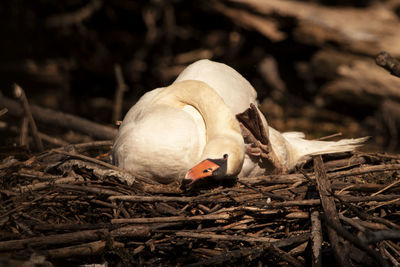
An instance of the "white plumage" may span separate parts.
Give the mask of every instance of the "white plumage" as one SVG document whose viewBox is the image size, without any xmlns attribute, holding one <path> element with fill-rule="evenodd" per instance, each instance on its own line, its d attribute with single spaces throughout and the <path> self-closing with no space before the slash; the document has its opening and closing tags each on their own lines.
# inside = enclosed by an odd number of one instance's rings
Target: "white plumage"
<svg viewBox="0 0 400 267">
<path fill-rule="evenodd" d="M 227 65 L 207 60 L 200 60 L 187 67 L 170 87 L 156 89 L 145 94 L 128 112 L 120 128 L 113 147 L 113 159 L 115 164 L 125 169 L 154 179 L 160 182 L 165 183 L 183 179 L 187 171 L 203 159 L 221 157 L 225 154 L 229 154 L 228 163 L 228 175 L 251 176 L 263 174 L 265 170 L 259 166 L 258 162 L 246 154 L 238 123 L 234 115 L 245 111 L 251 103 L 257 105 L 256 92 L 249 82 L 233 69 Z M 287 170 L 292 170 L 295 166 L 308 160 L 312 155 L 330 153 L 351 151 L 367 138 L 349 139 L 344 139 L 337 142 L 313 141 L 305 140 L 303 133 L 295 132 L 281 133 L 269 126 L 264 116 L 257 108 L 264 125 L 273 150 L 280 164 Z"/>
</svg>

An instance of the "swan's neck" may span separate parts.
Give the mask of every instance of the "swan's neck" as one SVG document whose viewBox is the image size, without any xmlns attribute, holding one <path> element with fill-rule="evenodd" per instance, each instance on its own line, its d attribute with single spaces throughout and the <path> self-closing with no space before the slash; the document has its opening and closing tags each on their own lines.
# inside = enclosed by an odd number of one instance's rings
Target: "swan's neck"
<svg viewBox="0 0 400 267">
<path fill-rule="evenodd" d="M 239 123 L 221 97 L 216 93 L 214 89 L 209 86 L 204 82 L 191 80 L 184 81 L 175 83 L 170 86 L 165 88 L 158 94 L 154 100 L 158 103 L 181 108 L 186 105 L 192 106 L 199 111 L 203 118 L 206 128 L 206 145 L 204 149 L 200 160 L 208 158 L 222 158 L 224 154 L 228 154 L 228 171 L 234 172 L 230 175 L 236 175 L 237 169 L 240 171 L 243 161 L 244 155 L 244 142 L 241 135 Z"/>
</svg>

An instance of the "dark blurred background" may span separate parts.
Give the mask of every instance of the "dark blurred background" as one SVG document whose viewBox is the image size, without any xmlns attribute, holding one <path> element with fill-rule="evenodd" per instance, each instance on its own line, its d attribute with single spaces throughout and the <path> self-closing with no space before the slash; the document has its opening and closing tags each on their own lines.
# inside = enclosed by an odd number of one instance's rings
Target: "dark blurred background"
<svg viewBox="0 0 400 267">
<path fill-rule="evenodd" d="M 0 3 L 0 90 L 4 96 L 12 97 L 12 84 L 17 83 L 24 89 L 31 103 L 80 116 L 98 122 L 116 127 L 113 118 L 114 97 L 117 86 L 115 69 L 120 66 L 128 89 L 124 95 L 122 115 L 147 91 L 170 84 L 187 65 L 199 59 L 207 58 L 230 65 L 248 79 L 258 92 L 261 107 L 271 125 L 281 131 L 304 131 L 309 138 L 318 138 L 341 132 L 343 137 L 372 136 L 368 150 L 399 151 L 398 132 L 400 121 L 400 79 L 377 66 L 373 59 L 383 49 L 398 58 L 400 54 L 400 1 L 258 1 L 254 0 L 226 1 L 196 1 L 164 0 L 142 1 L 116 0 L 112 1 L 90 0 L 53 1 L 47 0 L 24 1 L 10 0 Z M 2 124 L 0 135 L 4 136 L 1 146 L 8 145 L 18 134 L 9 130 L 12 125 L 19 127 L 20 121 L 6 114 L 0 117 L 7 124 Z M 86 137 L 71 137 L 71 131 L 39 124 L 39 130 L 56 135 L 70 143 L 88 139 Z"/>
</svg>

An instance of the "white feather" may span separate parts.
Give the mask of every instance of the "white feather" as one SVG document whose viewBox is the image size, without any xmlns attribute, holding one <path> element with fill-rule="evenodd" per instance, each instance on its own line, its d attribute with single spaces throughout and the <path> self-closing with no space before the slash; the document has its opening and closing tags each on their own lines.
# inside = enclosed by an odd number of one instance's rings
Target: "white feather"
<svg viewBox="0 0 400 267">
<path fill-rule="evenodd" d="M 222 156 L 227 149 L 239 159 L 240 165 L 228 163 L 228 167 L 233 164 L 239 170 L 230 170 L 234 172 L 240 172 L 239 177 L 265 174 L 265 170 L 259 164 L 259 159 L 244 154 L 243 139 L 238 131 L 238 122 L 234 119 L 234 115 L 245 111 L 251 103 L 257 105 L 257 95 L 255 90 L 245 78 L 232 68 L 224 64 L 206 60 L 200 60 L 190 65 L 181 73 L 173 84 L 166 92 L 164 88 L 156 89 L 145 94 L 128 112 L 121 126 L 113 147 L 113 158 L 115 163 L 123 168 L 165 183 L 183 178 L 186 172 L 204 156 Z M 269 138 L 273 152 L 281 165 L 288 171 L 307 160 L 313 155 L 351 151 L 364 142 L 367 138 L 345 139 L 336 142 L 330 141 L 306 140 L 303 132 L 291 132 L 281 133 L 269 126 L 263 114 L 257 108 Z M 171 94 L 177 94 L 170 88 L 179 87 L 183 81 L 195 80 L 204 83 L 213 91 L 208 91 L 210 95 L 205 95 L 201 92 L 190 91 L 194 99 L 200 102 L 203 111 L 199 110 L 198 103 L 186 104 L 176 103 L 170 99 Z M 219 136 L 210 141 L 208 137 L 210 130 Z M 212 119 L 214 115 L 222 125 L 217 125 Z M 181 98 L 191 97 L 187 95 Z M 187 93 L 184 89 L 183 94 Z"/>
</svg>

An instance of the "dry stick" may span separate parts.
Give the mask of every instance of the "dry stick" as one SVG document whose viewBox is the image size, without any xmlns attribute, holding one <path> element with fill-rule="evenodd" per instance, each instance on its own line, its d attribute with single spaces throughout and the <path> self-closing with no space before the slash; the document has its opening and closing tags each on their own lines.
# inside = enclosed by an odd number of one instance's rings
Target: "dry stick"
<svg viewBox="0 0 400 267">
<path fill-rule="evenodd" d="M 93 0 L 81 8 L 77 10 L 70 13 L 67 13 L 55 15 L 50 17 L 46 19 L 46 25 L 51 27 L 55 27 L 68 26 L 81 23 L 85 20 L 89 18 L 97 11 L 101 8 L 103 4 L 103 0 Z"/>
<path fill-rule="evenodd" d="M 24 186 L 15 187 L 10 190 L 20 192 L 22 193 L 30 191 L 35 191 L 44 189 L 50 187 L 55 184 L 66 184 L 73 183 L 79 181 L 83 182 L 84 180 L 83 178 L 77 177 L 60 177 L 60 178 L 45 182 L 41 182 Z"/>
<path fill-rule="evenodd" d="M 342 136 L 342 134 L 343 133 L 340 132 L 330 135 L 322 137 L 318 139 L 316 139 L 320 141 L 330 139 L 334 137 Z"/>
<path fill-rule="evenodd" d="M 103 188 L 99 188 L 86 186 L 82 186 L 65 184 L 58 183 L 53 185 L 64 189 L 77 191 L 81 191 L 88 192 L 100 195 L 117 195 L 122 193 Z"/>
<path fill-rule="evenodd" d="M 196 262 L 191 264 L 185 265 L 187 267 L 192 267 L 213 266 L 217 266 L 221 265 L 222 267 L 223 263 L 226 263 L 233 264 L 235 259 L 246 258 L 255 259 L 259 257 L 264 254 L 267 247 L 272 245 L 267 244 L 269 245 L 259 246 L 254 246 L 250 248 L 246 248 L 233 250 L 228 252 L 213 256 L 213 257 Z"/>
<path fill-rule="evenodd" d="M 325 218 L 325 222 L 329 225 L 328 226 L 332 228 L 339 234 L 344 238 L 348 240 L 357 246 L 363 249 L 364 250 L 376 260 L 379 264 L 379 266 L 385 267 L 389 267 L 386 261 L 374 250 L 370 248 L 367 244 L 363 242 L 356 236 L 347 231 L 345 228 L 340 225 L 334 224 L 329 220 Z"/>
<path fill-rule="evenodd" d="M 376 64 L 384 68 L 389 71 L 392 75 L 399 77 L 400 77 L 400 62 L 391 56 L 388 52 L 383 51 L 379 53 L 375 60 L 376 60 Z"/>
<path fill-rule="evenodd" d="M 114 99 L 113 118 L 113 123 L 118 122 L 116 121 L 121 120 L 121 116 L 123 104 L 123 97 L 124 93 L 128 88 L 125 82 L 120 64 L 116 64 L 114 67 L 115 74 L 117 82 L 117 87 L 115 93 Z"/>
<path fill-rule="evenodd" d="M 334 160 L 326 162 L 325 165 L 326 169 L 331 172 L 332 171 L 337 171 L 350 168 L 353 167 L 358 166 L 367 162 L 366 158 L 362 157 L 353 157 L 355 156 L 348 158 L 344 159 Z"/>
<path fill-rule="evenodd" d="M 355 169 L 354 169 L 347 171 L 343 171 L 331 173 L 328 174 L 329 179 L 333 179 L 342 178 L 350 176 L 362 175 L 376 172 L 380 172 L 391 171 L 400 170 L 400 164 L 381 164 L 383 165 L 372 166 L 362 167 Z"/>
<path fill-rule="evenodd" d="M 20 100 L 23 106 L 24 110 L 29 122 L 32 132 L 33 137 L 35 141 L 35 143 L 39 151 L 42 152 L 44 149 L 43 144 L 39 136 L 37 127 L 33 117 L 32 114 L 31 108 L 27 99 L 26 95 L 24 91 L 19 85 L 15 84 L 14 85 L 14 93 L 16 97 Z"/>
<path fill-rule="evenodd" d="M 388 187 L 386 190 L 395 191 L 400 191 L 400 186 L 396 186 L 392 189 L 393 185 L 368 183 L 369 184 L 359 184 L 335 182 L 336 183 L 331 184 L 331 188 L 334 190 L 341 190 L 341 192 L 346 191 L 354 191 L 371 192 L 375 192 L 387 187 Z M 339 193 L 335 193 L 340 196 L 340 191 Z"/>
<path fill-rule="evenodd" d="M 141 226 L 132 225 L 128 226 L 122 227 L 112 230 L 110 233 L 112 237 L 116 237 L 133 238 L 138 238 L 138 237 L 142 238 L 149 237 L 153 228 L 146 226 Z"/>
<path fill-rule="evenodd" d="M 249 177 L 245 177 L 241 178 L 241 181 L 246 183 L 250 185 L 275 184 L 292 184 L 300 181 L 305 182 L 307 181 L 303 176 L 302 174 L 289 174 L 285 175 L 271 175 L 265 176 Z"/>
<path fill-rule="evenodd" d="M 288 174 L 286 175 L 272 175 L 252 177 L 247 177 L 241 178 L 241 181 L 246 183 L 250 185 L 275 184 L 292 184 L 298 182 L 307 182 L 308 180 L 304 178 L 303 174 Z M 391 171 L 400 170 L 400 164 L 382 164 L 384 165 L 370 166 L 362 167 L 355 169 L 344 171 L 340 171 L 336 172 L 328 173 L 328 178 L 331 180 L 352 176 L 363 175 L 372 173 L 379 172 Z M 313 174 L 306 174 L 311 179 L 315 178 Z"/>
<path fill-rule="evenodd" d="M 367 231 L 362 234 L 361 237 L 359 237 L 362 242 L 370 244 L 379 242 L 383 240 L 392 239 L 400 239 L 400 231 L 396 230 L 380 230 L 378 231 Z"/>
<path fill-rule="evenodd" d="M 262 256 L 266 256 L 270 254 L 274 255 L 274 258 L 280 259 L 280 261 L 284 260 L 291 266 L 296 266 L 300 267 L 304 265 L 303 264 L 286 252 L 270 244 L 265 244 L 267 245 L 256 246 L 249 248 L 238 249 L 217 255 L 205 260 L 193 264 L 185 265 L 188 267 L 207 266 L 222 265 L 223 263 L 227 263 L 232 264 L 235 259 L 245 258 L 254 260 Z"/>
<path fill-rule="evenodd" d="M 35 247 L 40 246 L 45 246 L 65 244 L 87 241 L 91 241 L 103 239 L 106 237 L 128 237 L 141 238 L 148 237 L 152 228 L 145 226 L 127 226 L 112 230 L 111 233 L 108 229 L 104 229 L 87 230 L 69 233 L 43 236 L 17 240 L 4 241 L 0 241 L 0 251 L 7 251 L 12 250 L 23 249 L 27 246 Z"/>
<path fill-rule="evenodd" d="M 238 183 L 239 183 L 250 189 L 254 191 L 262 194 L 273 199 L 286 200 L 291 200 L 291 198 L 285 196 L 281 196 L 268 192 L 262 190 L 253 186 L 249 185 L 246 183 L 239 180 L 238 179 Z"/>
<path fill-rule="evenodd" d="M 62 112 L 40 107 L 34 105 L 30 105 L 33 117 L 38 121 L 49 124 L 63 127 L 67 129 L 75 130 L 96 138 L 104 140 L 105 139 L 112 139 L 117 135 L 117 130 L 111 127 L 107 126 L 97 123 L 69 114 L 67 114 Z M 9 114 L 21 117 L 24 113 L 19 104 L 19 103 L 4 96 L 0 97 L 0 105 L 5 107 L 9 110 Z"/>
<path fill-rule="evenodd" d="M 303 243 L 290 250 L 288 253 L 292 256 L 295 256 L 301 254 L 305 252 L 308 246 L 308 241 L 307 241 Z"/>
<path fill-rule="evenodd" d="M 82 143 L 76 144 L 71 145 L 80 153 L 89 149 L 106 146 L 111 146 L 113 145 L 113 141 L 111 140 L 105 140 L 101 141 L 94 141 Z"/>
<path fill-rule="evenodd" d="M 0 111 L 0 116 L 1 116 L 7 113 L 8 111 L 8 109 L 6 108 L 2 108 Z"/>
<path fill-rule="evenodd" d="M 275 208 L 280 207 L 303 206 L 316 206 L 321 204 L 321 203 L 320 199 L 310 199 L 306 200 L 291 201 L 277 202 L 272 202 L 268 204 L 264 202 L 256 201 L 252 202 L 256 205 L 260 205 L 263 207 Z M 341 196 L 340 199 L 341 202 L 348 203 L 366 202 L 375 201 L 385 201 L 394 200 L 400 198 L 400 195 L 378 195 L 373 197 L 369 196 L 362 197 L 356 196 Z"/>
<path fill-rule="evenodd" d="M 198 233 L 191 231 L 179 231 L 174 234 L 179 237 L 183 237 L 201 239 L 208 239 L 217 241 L 218 240 L 231 241 L 254 242 L 268 242 L 275 246 L 279 248 L 282 247 L 286 247 L 295 244 L 301 243 L 309 239 L 310 235 L 311 234 L 307 233 L 283 239 L 278 239 L 267 237 L 259 237 L 240 235 L 242 236 L 236 235 L 226 235 L 216 234 L 202 233 Z"/>
<path fill-rule="evenodd" d="M 69 145 L 69 143 L 61 139 L 51 136 L 48 135 L 41 132 L 38 132 L 40 138 L 44 141 L 53 145 L 58 146 L 64 146 L 62 147 Z M 23 130 L 18 129 L 18 127 L 11 125 L 7 128 L 9 129 L 13 132 L 17 133 L 21 132 L 21 134 Z M 6 128 L 7 126 L 6 122 L 5 125 Z M 26 118 L 25 116 L 24 118 Z"/>
<path fill-rule="evenodd" d="M 207 198 L 201 195 L 194 197 L 180 197 L 158 196 L 137 196 L 125 195 L 123 196 L 110 196 L 108 200 L 117 200 L 133 202 L 171 202 L 194 203 L 220 203 L 243 202 L 248 202 L 248 200 L 240 201 L 235 201 L 230 199 L 224 198 L 223 199 L 217 198 L 213 198 L 211 197 Z M 279 207 L 302 206 L 313 206 L 321 204 L 319 199 L 312 199 L 310 200 L 289 201 L 281 202 L 274 202 L 267 204 L 265 201 L 261 202 L 256 202 L 252 201 L 252 203 L 257 204 L 261 204 L 266 207 L 271 208 Z M 357 198 L 355 202 L 360 202 Z M 371 201 L 370 199 L 365 201 Z M 384 198 L 385 200 L 389 198 Z"/>
<path fill-rule="evenodd" d="M 113 219 L 112 218 L 111 223 L 115 224 L 120 223 L 155 223 L 174 222 L 197 221 L 210 220 L 214 220 L 229 219 L 234 217 L 234 216 L 226 213 L 224 214 L 216 214 L 189 216 L 191 217 L 185 216 L 178 216 L 162 217 L 140 218 Z"/>
<path fill-rule="evenodd" d="M 275 241 L 279 241 L 279 239 L 272 238 L 268 237 L 257 237 L 241 235 L 242 236 L 234 235 L 224 235 L 220 234 L 202 233 L 198 233 L 190 231 L 177 231 L 179 232 L 175 232 L 175 235 L 179 237 L 193 238 L 200 239 L 208 239 L 217 241 L 218 240 L 231 241 L 252 242 L 268 242 L 270 243 Z"/>
<path fill-rule="evenodd" d="M 197 200 L 197 197 L 178 197 L 158 196 L 130 196 L 125 195 L 123 196 L 111 196 L 108 198 L 110 201 L 117 200 L 133 202 L 180 202 L 187 203 L 195 201 L 196 198 Z"/>
<path fill-rule="evenodd" d="M 396 259 L 396 258 L 391 255 L 387 249 L 387 246 L 385 244 L 381 243 L 380 242 L 379 246 L 381 253 L 382 254 L 388 258 L 392 262 L 393 266 L 400 266 L 400 264 Z"/>
<path fill-rule="evenodd" d="M 385 245 L 391 249 L 391 250 L 397 254 L 397 256 L 400 256 L 400 247 L 392 242 L 393 241 L 388 240 L 383 242 L 385 243 Z"/>
<path fill-rule="evenodd" d="M 390 184 L 382 189 L 375 193 L 371 194 L 371 196 L 375 196 L 394 186 L 399 183 L 400 183 L 400 180 L 396 180 L 396 181 Z"/>
<path fill-rule="evenodd" d="M 20 133 L 20 145 L 23 146 L 28 146 L 28 130 L 29 122 L 27 116 L 24 116 L 22 120 L 22 123 Z"/>
<path fill-rule="evenodd" d="M 109 168 L 129 175 L 139 179 L 140 180 L 149 184 L 159 184 L 154 181 L 146 177 L 133 173 L 127 171 L 114 165 L 93 158 L 83 155 L 60 150 L 56 149 L 55 149 L 51 151 L 61 154 L 76 158 L 81 159 Z"/>
<path fill-rule="evenodd" d="M 33 247 L 38 246 L 66 244 L 75 242 L 97 240 L 102 239 L 102 237 L 109 235 L 108 229 L 98 229 L 96 230 L 90 230 L 71 233 L 45 236 L 16 240 L 4 241 L 0 242 L 0 251 L 5 251 L 23 249 L 28 245 Z"/>
<path fill-rule="evenodd" d="M 311 214 L 311 242 L 312 250 L 313 266 L 318 267 L 322 267 L 322 241 L 323 243 L 322 231 L 321 222 L 319 218 L 319 212 L 314 210 Z"/>
<path fill-rule="evenodd" d="M 381 223 L 391 228 L 395 228 L 399 230 L 400 230 L 400 226 L 394 223 L 389 220 L 371 215 L 363 211 L 360 211 L 356 206 L 352 204 L 344 203 L 345 205 L 359 217 L 362 219 L 371 221 Z M 338 198 L 341 199 L 341 198 L 342 197 Z"/>
<path fill-rule="evenodd" d="M 336 225 L 340 225 L 340 223 L 334 199 L 331 195 L 331 190 L 329 181 L 323 163 L 321 155 L 314 157 L 314 168 L 316 176 L 317 186 L 319 193 L 321 201 L 322 206 L 324 210 L 325 216 L 332 224 Z M 349 250 L 347 249 L 343 239 L 339 237 L 337 233 L 332 228 L 328 228 L 328 233 L 336 260 L 337 260 L 340 266 L 352 266 L 350 258 L 348 254 Z"/>
<path fill-rule="evenodd" d="M 400 198 L 400 195 L 390 194 L 391 195 L 386 195 L 368 196 L 342 196 L 340 197 L 341 201 L 349 203 L 347 202 L 363 202 L 376 201 L 378 202 L 383 201 L 381 202 L 386 201 L 396 200 Z"/>
<path fill-rule="evenodd" d="M 69 231 L 93 230 L 96 229 L 105 228 L 110 225 L 109 224 L 103 223 L 96 224 L 84 223 L 86 224 L 68 223 L 54 224 L 45 222 L 47 223 L 43 223 L 34 225 L 33 229 L 36 231 L 44 232 L 49 231 L 64 231 L 62 232 Z"/>
<path fill-rule="evenodd" d="M 362 232 L 367 231 L 367 229 L 358 222 L 355 220 L 351 218 L 346 217 L 342 214 L 339 214 L 339 218 L 343 221 L 347 223 L 352 226 L 358 230 Z"/>
<path fill-rule="evenodd" d="M 58 258 L 67 258 L 87 256 L 97 255 L 103 252 L 107 245 L 107 241 L 96 241 L 94 242 L 86 243 L 78 245 L 48 250 L 42 251 L 47 257 L 55 259 Z M 118 242 L 112 242 L 112 247 L 117 248 L 123 248 L 125 244 Z"/>
<path fill-rule="evenodd" d="M 400 204 L 400 198 L 396 198 L 398 199 L 393 199 L 379 204 L 370 208 L 367 210 L 365 211 L 369 212 L 380 207 L 388 205 L 393 205 L 398 204 L 396 205 Z"/>
<path fill-rule="evenodd" d="M 391 159 L 400 160 L 400 155 L 389 154 L 383 153 L 377 153 L 375 154 L 371 154 L 373 155 L 368 154 L 368 155 L 373 156 L 375 156 L 379 158 Z"/>
</svg>

